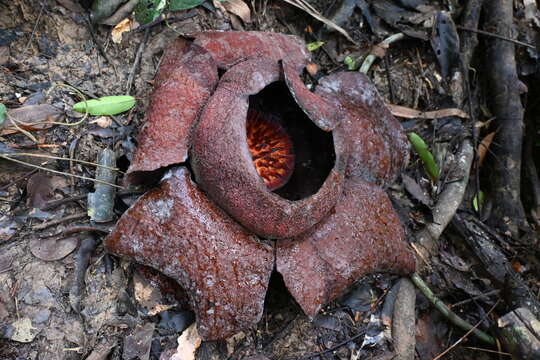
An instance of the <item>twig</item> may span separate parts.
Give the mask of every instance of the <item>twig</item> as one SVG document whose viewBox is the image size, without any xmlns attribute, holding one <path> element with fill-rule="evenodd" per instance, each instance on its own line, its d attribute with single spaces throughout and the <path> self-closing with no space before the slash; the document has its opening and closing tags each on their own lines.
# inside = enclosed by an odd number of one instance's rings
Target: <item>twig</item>
<svg viewBox="0 0 540 360">
<path fill-rule="evenodd" d="M 66 203 L 73 202 L 86 199 L 87 195 L 88 194 L 81 194 L 83 195 L 78 195 L 67 198 L 47 202 L 44 206 L 41 207 L 41 210 L 45 211 L 48 210 L 53 209 L 61 205 Z"/>
<path fill-rule="evenodd" d="M 11 181 L 5 185 L 1 187 L 0 186 L 0 191 L 2 191 L 7 189 L 12 185 L 32 175 L 36 172 L 38 171 L 38 169 L 34 169 L 29 172 Z"/>
<path fill-rule="evenodd" d="M 0 153 L 0 156 L 24 156 L 42 158 L 58 160 L 78 162 L 82 164 L 89 165 L 97 167 L 105 168 L 112 171 L 116 171 L 124 173 L 117 168 L 108 167 L 108 166 L 86 161 L 73 158 L 66 158 L 50 155 L 18 152 L 16 153 Z"/>
<path fill-rule="evenodd" d="M 475 300 L 483 298 L 489 298 L 489 296 L 496 295 L 500 293 L 500 290 L 496 289 L 488 292 L 487 293 L 478 295 L 470 298 L 450 305 L 449 308 L 453 308 L 464 305 Z"/>
<path fill-rule="evenodd" d="M 69 215 L 58 219 L 36 225 L 31 229 L 36 230 L 42 230 L 48 227 L 60 224 L 66 222 L 74 220 L 78 220 L 84 218 L 88 216 L 86 213 L 79 213 L 77 214 Z"/>
<path fill-rule="evenodd" d="M 462 173 L 462 178 L 458 181 L 446 184 L 443 192 L 439 195 L 439 199 L 433 209 L 433 222 L 429 224 L 422 230 L 416 234 L 416 243 L 421 246 L 416 247 L 423 252 L 422 257 L 429 260 L 430 254 L 436 252 L 437 241 L 443 231 L 454 216 L 458 208 L 462 201 L 468 183 L 470 171 L 474 153 L 473 148 L 469 140 L 464 140 L 460 150 L 456 157 L 458 160 L 458 168 Z"/>
<path fill-rule="evenodd" d="M 142 56 L 143 50 L 144 52 L 145 45 L 148 40 L 150 32 L 150 28 L 146 28 L 143 39 L 139 45 L 130 73 L 128 77 L 127 84 L 126 95 L 130 95 L 131 88 L 133 84 L 134 78 Z"/>
<path fill-rule="evenodd" d="M 101 232 L 99 233 L 109 234 L 111 230 L 111 227 L 109 226 L 89 225 L 77 224 L 65 229 L 60 233 L 63 235 L 67 235 L 75 233 L 88 231 L 93 232 Z"/>
<path fill-rule="evenodd" d="M 80 179 L 106 184 L 104 185 L 109 185 L 118 188 L 124 188 L 124 187 L 114 184 L 110 184 L 97 179 L 92 178 L 84 176 L 74 174 L 70 174 L 52 169 L 29 163 L 15 159 L 11 158 L 10 156 L 0 155 L 0 158 L 3 158 L 7 160 L 31 167 L 42 170 L 61 175 L 68 176 L 72 176 Z"/>
<path fill-rule="evenodd" d="M 440 354 L 433 359 L 433 360 L 437 360 L 441 358 L 446 354 L 449 352 L 464 340 L 471 332 L 475 331 L 480 324 L 487 318 L 499 303 L 500 299 L 492 306 L 492 307 L 483 317 L 480 321 L 476 323 L 476 325 L 469 330 L 459 339 L 453 344 Z"/>
<path fill-rule="evenodd" d="M 305 0 L 283 0 L 286 2 L 304 11 L 316 19 L 322 22 L 328 26 L 334 29 L 340 33 L 344 36 L 351 42 L 356 45 L 358 45 L 356 41 L 355 42 L 345 29 L 339 26 L 334 23 L 323 16 Z"/>
<path fill-rule="evenodd" d="M 367 73 L 376 59 L 378 57 L 377 56 L 371 53 L 365 58 L 359 70 L 362 73 L 367 74 Z M 406 36 L 402 33 L 398 33 L 390 36 L 382 41 L 378 46 L 385 45 L 389 45 L 394 42 L 398 41 L 404 38 Z"/>
<path fill-rule="evenodd" d="M 477 29 L 465 27 L 464 26 L 456 25 L 456 28 L 462 30 L 471 32 L 479 34 L 486 36 L 495 38 L 506 41 L 511 42 L 515 44 L 527 47 L 536 50 L 536 46 L 523 42 L 510 38 L 490 32 Z"/>
<path fill-rule="evenodd" d="M 494 345 L 495 343 L 495 339 L 489 335 L 478 329 L 474 326 L 467 322 L 457 315 L 446 306 L 441 300 L 436 297 L 426 283 L 421 279 L 417 273 L 411 274 L 411 280 L 416 286 L 426 297 L 434 306 L 444 316 L 450 321 L 457 326 L 467 331 L 472 330 L 472 333 L 476 336 L 481 340 L 489 344 Z"/>
<path fill-rule="evenodd" d="M 22 53 L 22 57 L 24 57 L 32 41 L 36 30 L 42 16 L 46 3 L 47 2 L 43 1 L 36 22 L 33 27 L 32 32 L 28 41 Z"/>
</svg>

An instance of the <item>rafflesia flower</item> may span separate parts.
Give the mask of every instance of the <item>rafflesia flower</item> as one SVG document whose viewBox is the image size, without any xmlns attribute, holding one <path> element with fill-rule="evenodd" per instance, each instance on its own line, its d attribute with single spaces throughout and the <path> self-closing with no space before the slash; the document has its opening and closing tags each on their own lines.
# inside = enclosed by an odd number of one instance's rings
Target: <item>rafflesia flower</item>
<svg viewBox="0 0 540 360">
<path fill-rule="evenodd" d="M 309 53 L 299 39 L 287 35 L 257 32 L 211 32 L 199 32 L 189 39 L 177 38 L 166 52 L 157 77 L 136 153 L 128 173 L 128 182 L 140 182 L 163 174 L 159 187 L 145 194 L 122 216 L 113 232 L 104 241 L 110 252 L 152 267 L 177 281 L 186 291 L 197 318 L 199 333 L 204 340 L 222 339 L 255 324 L 261 317 L 269 279 L 274 269 L 281 274 L 289 291 L 307 315 L 313 317 L 323 305 L 338 297 L 361 276 L 373 272 L 412 273 L 415 267 L 414 257 L 408 249 L 403 228 L 383 188 L 394 181 L 408 161 L 408 143 L 400 125 L 392 116 L 375 89 L 364 75 L 354 72 L 338 72 L 320 79 L 314 91 L 307 88 L 299 76 L 308 62 Z"/>
</svg>

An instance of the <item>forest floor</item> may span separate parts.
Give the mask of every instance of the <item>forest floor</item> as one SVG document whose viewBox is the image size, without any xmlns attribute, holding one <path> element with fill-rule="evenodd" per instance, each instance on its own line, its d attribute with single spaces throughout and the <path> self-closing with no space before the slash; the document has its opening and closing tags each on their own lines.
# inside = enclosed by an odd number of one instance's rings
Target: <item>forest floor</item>
<svg viewBox="0 0 540 360">
<path fill-rule="evenodd" d="M 449 1 L 427 6 L 425 1 L 356 1 L 316 0 L 309 3 L 346 32 L 349 39 L 309 14 L 285 1 L 231 1 L 230 7 L 211 1 L 190 10 L 167 12 L 168 20 L 122 32 L 120 40 L 111 25 L 89 24 L 86 11 L 76 0 L 0 1 L 0 102 L 10 111 L 20 108 L 25 119 L 39 123 L 20 130 L 6 122 L 0 125 L 0 149 L 49 157 L 24 156 L 24 161 L 83 178 L 51 173 L 0 158 L 0 359 L 170 359 L 177 349 L 179 334 L 195 320 L 182 301 L 159 288 L 145 269 L 107 254 L 100 240 L 115 223 L 104 224 L 102 233 L 88 218 L 86 195 L 93 190 L 94 168 L 79 161 L 94 163 L 102 149 L 113 149 L 118 167 L 125 172 L 134 153 L 154 79 L 166 46 L 179 35 L 204 30 L 254 30 L 293 34 L 308 43 L 325 42 L 311 52 L 320 74 L 358 68 L 370 52 L 379 55 L 367 74 L 407 132 L 417 132 L 430 147 L 441 175 L 430 177 L 415 152 L 402 177 L 388 191 L 406 229 L 417 257 L 418 274 L 447 306 L 467 322 L 497 339 L 497 344 L 489 344 L 447 320 L 420 289 L 413 298 L 416 332 L 410 334 L 416 359 L 503 359 L 520 350 L 510 349 L 501 330 L 501 317 L 525 304 L 537 318 L 540 293 L 539 236 L 540 217 L 539 152 L 537 128 L 538 56 L 534 45 L 538 38 L 539 12 L 529 1 L 498 1 L 517 5 L 510 20 L 516 30 L 503 33 L 503 39 L 464 30 L 451 23 L 493 31 L 489 21 L 500 16 L 487 5 L 476 15 L 482 1 Z M 262 321 L 255 327 L 221 342 L 209 342 L 198 346 L 196 359 L 337 359 L 407 359 L 392 342 L 392 312 L 384 309 L 386 301 L 398 288 L 399 277 L 382 274 L 367 276 L 310 321 L 288 293 L 280 276 L 272 276 Z M 81 93 L 87 98 L 131 94 L 138 102 L 129 112 L 114 116 L 85 116 L 72 110 Z M 118 218 L 141 194 L 127 191 L 119 196 L 115 207 Z M 512 84 L 502 96 L 514 115 L 500 113 L 500 99 L 491 92 L 499 84 Z M 511 46 L 518 63 L 497 58 L 497 46 Z M 522 129 L 509 140 L 498 136 L 505 131 L 505 116 L 515 121 L 509 126 Z M 99 241 L 84 254 L 85 230 L 90 226 Z M 76 270 L 85 255 L 89 256 L 83 282 L 77 280 Z M 493 59 L 510 64 L 514 74 L 506 78 Z M 385 46 L 380 41 L 400 31 L 406 37 Z M 499 167 L 517 168 L 517 178 Z M 53 159 L 49 156 L 76 159 L 80 162 Z M 73 290 L 82 285 L 78 299 Z M 51 124 L 52 120 L 76 125 Z"/>
</svg>

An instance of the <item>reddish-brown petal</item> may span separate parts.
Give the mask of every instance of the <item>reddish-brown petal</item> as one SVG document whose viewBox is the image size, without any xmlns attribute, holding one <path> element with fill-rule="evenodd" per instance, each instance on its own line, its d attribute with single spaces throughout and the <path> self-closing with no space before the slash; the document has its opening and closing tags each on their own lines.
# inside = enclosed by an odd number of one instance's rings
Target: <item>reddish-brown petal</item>
<svg viewBox="0 0 540 360">
<path fill-rule="evenodd" d="M 178 37 L 166 51 L 156 79 L 154 88 L 147 111 L 146 121 L 140 132 L 138 140 L 138 147 L 131 165 L 128 171 L 128 180 L 135 182 L 139 181 L 137 172 L 146 171 L 151 171 L 174 164 L 184 162 L 187 157 L 191 129 L 200 112 L 201 107 L 206 103 L 218 80 L 217 67 L 212 57 L 207 51 L 185 39 Z"/>
<path fill-rule="evenodd" d="M 342 108 L 345 116 L 336 130 L 349 137 L 351 141 L 350 158 L 347 170 L 347 176 L 362 178 L 385 185 L 390 184 L 394 181 L 408 163 L 409 155 L 409 142 L 399 122 L 393 117 L 375 88 L 364 74 L 356 72 L 339 72 L 327 76 L 321 79 L 315 93 L 321 95 L 337 108 Z"/>
<path fill-rule="evenodd" d="M 201 337 L 206 340 L 223 339 L 258 322 L 262 314 L 265 295 L 274 260 L 272 247 L 264 244 L 245 230 L 208 199 L 191 180 L 186 168 L 176 168 L 167 173 L 160 186 L 144 195 L 122 216 L 114 230 L 104 241 L 107 250 L 118 255 L 152 267 L 177 281 L 188 293 L 191 305 L 195 312 Z"/>
<path fill-rule="evenodd" d="M 202 114 L 197 128 L 193 135 L 192 164 L 198 183 L 205 192 L 230 215 L 250 230 L 261 236 L 269 238 L 285 238 L 295 236 L 305 231 L 320 221 L 334 206 L 342 190 L 343 175 L 347 160 L 342 139 L 334 135 L 335 165 L 317 193 L 301 200 L 290 201 L 270 191 L 256 171 L 247 145 L 246 130 L 246 120 L 249 96 L 256 94 L 269 84 L 279 80 L 280 69 L 276 61 L 260 58 L 255 58 L 238 64 L 223 75 L 218 87 L 209 101 Z"/>
<path fill-rule="evenodd" d="M 375 272 L 390 272 L 406 275 L 415 271 L 415 259 L 408 247 L 403 229 L 388 197 L 378 186 L 359 179 L 350 179 L 345 184 L 344 193 L 329 217 L 325 219 L 306 234 L 291 240 L 277 243 L 276 263 L 277 269 L 283 276 L 286 286 L 308 316 L 313 317 L 323 305 L 331 301 L 341 294 L 361 276 Z"/>
<path fill-rule="evenodd" d="M 335 105 L 319 95 L 312 92 L 307 88 L 293 67 L 289 63 L 284 61 L 283 66 L 284 77 L 287 85 L 292 95 L 299 106 L 312 120 L 318 127 L 325 131 L 331 131 L 337 126 L 343 117 L 341 107 Z"/>
<path fill-rule="evenodd" d="M 309 51 L 307 49 L 304 42 L 295 36 L 266 32 L 249 31 L 245 32 L 228 31 L 224 32 L 220 31 L 204 31 L 191 35 L 195 38 L 194 43 L 204 48 L 211 53 L 219 68 L 228 69 L 242 61 L 252 57 L 263 58 L 276 63 L 280 60 L 284 59 L 288 59 L 289 63 L 294 64 L 295 69 L 298 73 L 303 69 L 310 57 Z"/>
</svg>

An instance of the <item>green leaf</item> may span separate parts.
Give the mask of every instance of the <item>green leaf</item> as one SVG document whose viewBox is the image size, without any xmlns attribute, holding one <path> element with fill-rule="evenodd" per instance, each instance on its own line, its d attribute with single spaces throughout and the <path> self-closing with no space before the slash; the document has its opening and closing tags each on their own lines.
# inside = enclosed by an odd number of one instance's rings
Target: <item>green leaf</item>
<svg viewBox="0 0 540 360">
<path fill-rule="evenodd" d="M 4 104 L 0 104 L 0 126 L 5 121 L 6 117 L 7 109 L 5 105 Z"/>
<path fill-rule="evenodd" d="M 427 172 L 434 181 L 437 181 L 440 171 L 436 163 L 432 154 L 429 150 L 427 145 L 421 137 L 415 133 L 411 131 L 408 135 L 410 142 L 422 161 Z"/>
<path fill-rule="evenodd" d="M 325 44 L 323 43 L 325 42 L 319 41 L 318 42 L 314 42 L 307 44 L 307 47 L 310 52 L 314 51 L 318 49 Z"/>
<path fill-rule="evenodd" d="M 113 115 L 121 113 L 126 111 L 130 109 L 135 105 L 136 101 L 134 97 L 130 96 L 107 96 L 98 99 L 94 99 L 77 103 L 73 106 L 73 110 L 79 112 L 84 113 L 88 112 L 91 115 Z"/>
<path fill-rule="evenodd" d="M 164 9 L 166 4 L 166 0 L 139 0 L 139 1 L 135 8 L 135 18 L 139 23 L 144 24 L 150 23 L 162 13 Z"/>
<path fill-rule="evenodd" d="M 347 65 L 348 69 L 348 70 L 353 71 L 357 69 L 357 66 L 356 61 L 349 56 L 348 56 L 344 59 L 344 63 Z"/>
<path fill-rule="evenodd" d="M 190 9 L 199 5 L 203 3 L 206 0 L 170 0 L 170 10 L 173 11 L 181 10 Z"/>
</svg>

